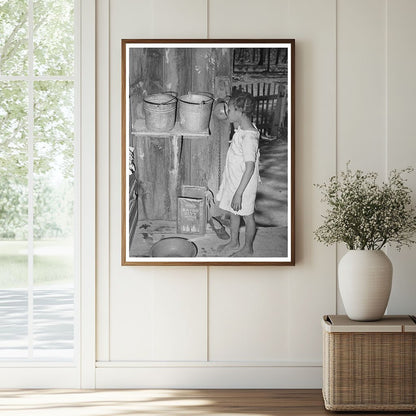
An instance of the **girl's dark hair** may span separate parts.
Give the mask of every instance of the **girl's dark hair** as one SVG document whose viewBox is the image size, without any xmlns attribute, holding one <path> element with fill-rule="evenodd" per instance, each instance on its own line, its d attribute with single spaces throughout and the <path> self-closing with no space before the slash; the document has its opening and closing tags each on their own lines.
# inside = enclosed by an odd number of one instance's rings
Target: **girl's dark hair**
<svg viewBox="0 0 416 416">
<path fill-rule="evenodd" d="M 243 114 L 247 115 L 250 118 L 254 110 L 254 103 L 255 105 L 254 99 L 252 95 L 246 92 L 244 92 L 240 90 L 236 90 L 231 97 L 229 103 L 229 105 L 234 105 L 237 109 L 241 110 Z"/>
</svg>

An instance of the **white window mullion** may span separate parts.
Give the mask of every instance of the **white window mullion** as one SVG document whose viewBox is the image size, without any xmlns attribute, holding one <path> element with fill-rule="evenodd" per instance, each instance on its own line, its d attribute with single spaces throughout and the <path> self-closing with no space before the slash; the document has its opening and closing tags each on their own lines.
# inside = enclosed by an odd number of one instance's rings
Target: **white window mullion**
<svg viewBox="0 0 416 416">
<path fill-rule="evenodd" d="M 34 172 L 33 159 L 34 131 L 34 63 L 33 26 L 34 28 L 33 4 L 33 0 L 29 0 L 28 5 L 28 107 L 28 195 L 28 358 L 33 359 L 33 316 L 34 304 L 33 300 L 34 274 L 34 237 L 33 229 L 34 215 L 33 176 Z"/>
<path fill-rule="evenodd" d="M 74 174 L 74 227 L 73 231 L 74 235 L 74 302 L 75 306 L 76 304 L 74 322 L 74 354 L 73 359 L 75 364 L 79 367 L 81 362 L 80 341 L 80 303 L 80 291 L 81 285 L 80 278 L 81 274 L 80 241 L 81 232 L 80 207 L 81 193 L 80 195 L 81 185 L 80 169 L 75 167 Z M 81 36 L 80 26 L 81 22 L 80 9 L 80 0 L 74 0 L 74 38 L 75 42 L 74 55 L 74 67 L 72 80 L 74 83 L 74 133 L 74 156 L 75 166 L 80 167 L 80 148 L 81 126 L 81 105 L 80 76 L 81 72 L 80 53 Z"/>
<path fill-rule="evenodd" d="M 80 341 L 81 345 L 81 388 L 95 388 L 95 367 L 96 351 L 95 336 L 96 332 L 95 297 L 95 274 L 96 270 L 95 259 L 96 244 L 95 209 L 96 180 L 95 175 L 95 156 L 96 152 L 95 141 L 95 119 L 96 115 L 95 98 L 96 94 L 95 83 L 95 57 L 96 39 L 95 34 L 96 0 L 84 0 L 79 3 L 80 11 L 80 32 L 82 36 L 82 45 L 80 53 L 81 74 L 79 74 L 81 119 L 80 118 L 81 133 L 79 150 L 81 178 L 82 185 L 80 189 L 80 244 L 81 248 L 80 255 L 81 278 L 80 283 L 80 307 L 82 324 L 80 329 L 81 335 Z"/>
</svg>

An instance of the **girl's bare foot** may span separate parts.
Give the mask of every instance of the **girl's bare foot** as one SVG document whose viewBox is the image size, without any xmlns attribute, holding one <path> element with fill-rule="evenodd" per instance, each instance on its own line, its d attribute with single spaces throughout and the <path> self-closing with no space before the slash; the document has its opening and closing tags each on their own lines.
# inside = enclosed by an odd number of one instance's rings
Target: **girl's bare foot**
<svg viewBox="0 0 416 416">
<path fill-rule="evenodd" d="M 242 249 L 229 256 L 232 257 L 249 257 L 253 256 L 254 252 L 252 248 L 246 247 L 244 246 Z"/>
<path fill-rule="evenodd" d="M 236 250 L 239 248 L 239 244 L 238 242 L 230 241 L 226 244 L 222 245 L 219 246 L 217 251 L 220 252 L 227 251 Z"/>
</svg>

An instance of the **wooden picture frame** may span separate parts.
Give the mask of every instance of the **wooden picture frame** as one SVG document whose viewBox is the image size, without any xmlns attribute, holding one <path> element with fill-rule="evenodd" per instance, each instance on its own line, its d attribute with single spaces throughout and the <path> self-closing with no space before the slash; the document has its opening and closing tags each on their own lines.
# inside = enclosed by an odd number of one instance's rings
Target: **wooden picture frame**
<svg viewBox="0 0 416 416">
<path fill-rule="evenodd" d="M 122 265 L 295 265 L 295 260 L 295 165 L 295 41 L 291 39 L 265 40 L 144 40 L 122 39 L 122 118 L 121 122 L 122 176 Z M 232 213 L 219 207 L 218 197 L 223 208 L 227 204 L 225 195 L 235 196 L 235 190 L 223 175 L 235 175 L 237 166 L 254 170 L 243 192 L 242 208 Z M 233 230 L 240 238 L 241 248 L 223 248 Z M 249 128 L 239 128 L 243 115 L 253 123 Z M 255 201 L 254 216 L 247 200 L 253 202 Z M 231 159 L 237 148 L 238 160 Z M 247 246 L 244 246 L 247 220 Z M 231 117 L 240 117 L 231 124 Z"/>
</svg>

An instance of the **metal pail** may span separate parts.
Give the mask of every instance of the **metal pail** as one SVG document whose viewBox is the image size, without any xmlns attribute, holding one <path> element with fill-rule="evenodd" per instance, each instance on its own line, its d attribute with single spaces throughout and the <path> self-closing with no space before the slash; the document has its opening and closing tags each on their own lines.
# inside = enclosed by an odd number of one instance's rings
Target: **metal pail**
<svg viewBox="0 0 416 416">
<path fill-rule="evenodd" d="M 179 98 L 179 123 L 184 130 L 191 132 L 202 132 L 208 129 L 214 99 L 210 93 L 189 93 L 180 97 Z"/>
<path fill-rule="evenodd" d="M 176 114 L 177 102 L 177 98 L 170 93 L 159 93 L 150 95 L 144 98 L 144 106 L 143 106 L 145 117 L 145 125 L 148 130 L 161 132 L 170 130 L 174 127 Z"/>
</svg>

